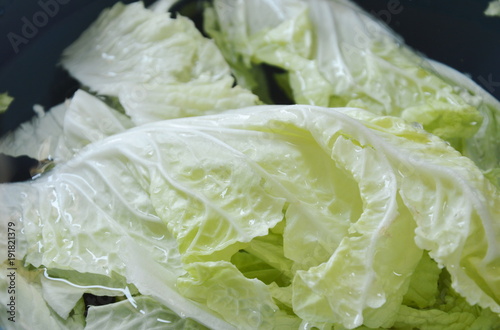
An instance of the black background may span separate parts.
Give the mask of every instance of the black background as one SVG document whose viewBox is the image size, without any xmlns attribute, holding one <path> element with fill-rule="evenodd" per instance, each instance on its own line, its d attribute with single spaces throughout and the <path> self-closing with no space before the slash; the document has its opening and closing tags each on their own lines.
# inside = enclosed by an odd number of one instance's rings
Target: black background
<svg viewBox="0 0 500 330">
<path fill-rule="evenodd" d="M 77 85 L 57 65 L 60 54 L 98 15 L 103 9 L 112 5 L 117 0 L 0 0 L 0 93 L 8 91 L 15 99 L 8 111 L 0 117 L 0 135 L 16 127 L 33 115 L 32 104 L 40 104 L 47 108 L 59 103 L 72 94 Z M 355 0 L 366 10 L 384 21 L 403 37 L 407 44 L 429 57 L 449 65 L 460 71 L 467 73 L 478 83 L 500 100 L 500 17 L 486 17 L 484 12 L 489 1 L 465 0 Z M 19 44 L 17 53 L 11 39 L 14 34 L 23 37 L 22 30 L 26 20 L 33 22 L 34 15 L 43 10 L 39 2 L 57 4 L 59 8 L 52 7 L 55 14 L 38 27 L 36 32 Z"/>
</svg>

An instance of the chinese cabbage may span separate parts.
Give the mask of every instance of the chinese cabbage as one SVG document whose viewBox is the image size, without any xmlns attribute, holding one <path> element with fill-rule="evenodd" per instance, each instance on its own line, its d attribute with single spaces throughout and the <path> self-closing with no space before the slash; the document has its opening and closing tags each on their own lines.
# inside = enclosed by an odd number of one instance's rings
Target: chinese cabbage
<svg viewBox="0 0 500 330">
<path fill-rule="evenodd" d="M 340 0 L 316 0 L 312 1 L 290 0 L 257 1 L 251 5 L 244 1 L 215 0 L 212 8 L 207 9 L 205 28 L 215 40 L 232 66 L 236 76 L 249 76 L 261 62 L 285 70 L 288 82 L 293 94 L 294 103 L 330 106 L 356 105 L 378 114 L 397 116 L 422 124 L 426 130 L 443 138 L 470 137 L 477 131 L 482 118 L 474 105 L 469 104 L 454 90 L 453 86 L 439 78 L 426 63 L 425 59 L 411 50 L 393 33 L 380 22 L 371 17 L 350 1 Z M 266 15 L 262 16 L 262 8 L 266 8 Z M 242 74 L 243 69 L 249 73 Z"/>
<path fill-rule="evenodd" d="M 162 119 L 200 115 L 219 112 L 223 110 L 257 104 L 258 98 L 248 91 L 238 86 L 233 86 L 235 80 L 231 77 L 229 67 L 213 42 L 203 37 L 191 20 L 180 15 L 176 18 L 171 18 L 169 14 L 159 9 L 153 10 L 146 9 L 141 1 L 127 5 L 118 3 L 102 12 L 99 18 L 72 44 L 64 51 L 61 62 L 68 71 L 83 84 L 99 94 L 118 98 L 126 113 L 136 125 Z"/>
<path fill-rule="evenodd" d="M 467 306 L 471 305 L 493 318 L 500 312 L 500 284 L 496 272 L 500 259 L 499 193 L 471 160 L 461 155 L 441 139 L 399 118 L 378 115 L 356 108 L 326 108 L 297 105 L 251 107 L 215 115 L 178 119 L 142 125 L 88 144 L 72 158 L 33 182 L 0 185 L 1 198 L 4 205 L 3 224 L 13 220 L 25 234 L 19 238 L 18 253 L 29 267 L 46 267 L 50 271 L 67 270 L 66 277 L 74 277 L 76 273 L 90 273 L 97 283 L 100 276 L 127 280 L 141 295 L 150 297 L 179 315 L 213 328 L 269 327 L 280 324 L 297 326 L 299 322 L 318 327 L 391 327 L 400 323 L 400 315 L 424 305 L 410 296 L 427 257 L 451 275 L 448 285 Z M 440 310 L 451 318 L 453 310 Z M 471 321 L 482 317 L 479 311 Z M 251 258 L 241 259 L 242 252 Z"/>
</svg>

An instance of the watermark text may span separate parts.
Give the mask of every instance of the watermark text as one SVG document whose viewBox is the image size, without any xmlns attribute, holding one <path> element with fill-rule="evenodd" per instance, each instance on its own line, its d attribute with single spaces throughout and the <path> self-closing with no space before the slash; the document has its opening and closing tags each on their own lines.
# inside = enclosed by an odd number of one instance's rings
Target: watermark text
<svg viewBox="0 0 500 330">
<path fill-rule="evenodd" d="M 7 38 L 12 48 L 16 54 L 20 52 L 20 47 L 27 44 L 39 33 L 39 29 L 43 28 L 49 23 L 50 19 L 54 17 L 59 13 L 61 5 L 67 4 L 71 0 L 39 0 L 37 3 L 40 9 L 34 13 L 31 17 L 24 16 L 20 19 L 22 24 L 20 30 L 16 32 L 12 31 L 7 34 Z"/>
</svg>

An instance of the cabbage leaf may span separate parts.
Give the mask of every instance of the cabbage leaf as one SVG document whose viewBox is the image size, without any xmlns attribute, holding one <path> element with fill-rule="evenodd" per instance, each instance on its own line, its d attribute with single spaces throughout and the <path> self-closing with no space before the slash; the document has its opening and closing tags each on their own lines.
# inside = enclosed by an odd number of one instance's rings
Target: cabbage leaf
<svg viewBox="0 0 500 330">
<path fill-rule="evenodd" d="M 4 113 L 7 110 L 14 99 L 9 94 L 5 92 L 6 93 L 0 93 L 0 114 Z"/>
<path fill-rule="evenodd" d="M 417 326 L 425 313 L 436 313 L 451 321 L 467 317 L 466 324 L 498 321 L 500 284 L 496 272 L 500 259 L 499 193 L 474 163 L 437 137 L 399 118 L 375 115 L 357 108 L 324 108 L 296 104 L 292 106 L 258 106 L 210 116 L 177 119 L 142 125 L 88 144 L 69 160 L 33 182 L 0 185 L 3 208 L 2 227 L 10 220 L 25 234 L 18 239 L 18 252 L 26 266 L 42 269 L 74 283 L 84 282 L 88 285 L 109 285 L 109 277 L 118 287 L 133 286 L 130 290 L 204 326 L 221 329 L 310 325 L 354 328 L 362 325 L 373 328 L 399 326 L 407 319 Z M 449 281 L 442 280 L 443 275 L 429 275 L 426 289 L 418 287 L 424 275 L 421 269 L 434 268 L 449 273 Z M 438 285 L 454 292 L 446 308 L 438 304 Z M 76 301 L 70 309 L 60 315 L 73 315 Z M 463 316 L 454 315 L 459 302 Z M 119 302 L 116 309 L 121 310 L 126 303 Z"/>
<path fill-rule="evenodd" d="M 259 81 L 254 68 L 263 63 L 284 70 L 276 79 L 287 84 L 291 90 L 293 103 L 308 104 L 322 106 L 339 106 L 354 105 L 381 115 L 399 116 L 411 122 L 419 122 L 428 131 L 446 139 L 471 136 L 477 131 L 482 118 L 474 104 L 469 104 L 454 90 L 454 86 L 441 79 L 426 62 L 424 58 L 405 46 L 403 41 L 381 23 L 370 16 L 350 1 L 340 0 L 325 0 L 303 1 L 299 0 L 247 1 L 216 0 L 211 8 L 207 9 L 205 28 L 214 39 L 232 67 L 236 77 L 242 77 L 243 85 L 251 88 Z"/>
<path fill-rule="evenodd" d="M 141 2 L 125 5 L 120 3 L 107 10 L 63 53 L 62 65 L 86 86 L 67 101 L 0 140 L 1 153 L 56 159 L 56 166 L 33 181 L 0 185 L 0 228 L 6 233 L 16 229 L 15 261 L 7 252 L 11 243 L 0 240 L 2 272 L 16 266 L 17 324 L 8 321 L 9 277 L 0 278 L 1 327 L 96 329 L 111 327 L 130 329 L 280 329 L 486 329 L 500 325 L 500 213 L 499 102 L 460 73 L 418 55 L 388 29 L 348 0 L 299 0 L 215 1 L 204 10 L 205 30 L 214 40 L 205 39 L 186 16 L 171 17 L 165 10 L 174 2 L 162 0 L 147 10 Z M 102 306 L 84 306 L 84 294 L 113 297 L 116 301 Z M 259 105 L 260 101 L 275 103 L 274 87 L 295 105 Z"/>
<path fill-rule="evenodd" d="M 223 110 L 258 104 L 258 98 L 247 90 L 238 86 L 233 87 L 234 81 L 230 74 L 229 67 L 213 42 L 203 37 L 190 19 L 180 16 L 174 19 L 167 12 L 146 9 L 141 1 L 127 5 L 118 3 L 102 12 L 98 19 L 72 44 L 64 51 L 61 61 L 62 65 L 77 79 L 92 91 L 100 94 L 117 98 L 127 114 L 136 125 L 163 119 L 192 116 L 219 112 Z"/>
</svg>

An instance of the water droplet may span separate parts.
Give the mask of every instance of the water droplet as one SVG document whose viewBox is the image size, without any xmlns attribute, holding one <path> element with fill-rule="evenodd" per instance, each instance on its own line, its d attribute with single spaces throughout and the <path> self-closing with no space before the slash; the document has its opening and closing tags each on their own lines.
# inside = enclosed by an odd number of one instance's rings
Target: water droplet
<svg viewBox="0 0 500 330">
<path fill-rule="evenodd" d="M 158 318 L 157 317 L 157 321 L 163 323 L 169 323 L 167 324 L 173 323 L 169 320 L 166 320 Z"/>
</svg>

